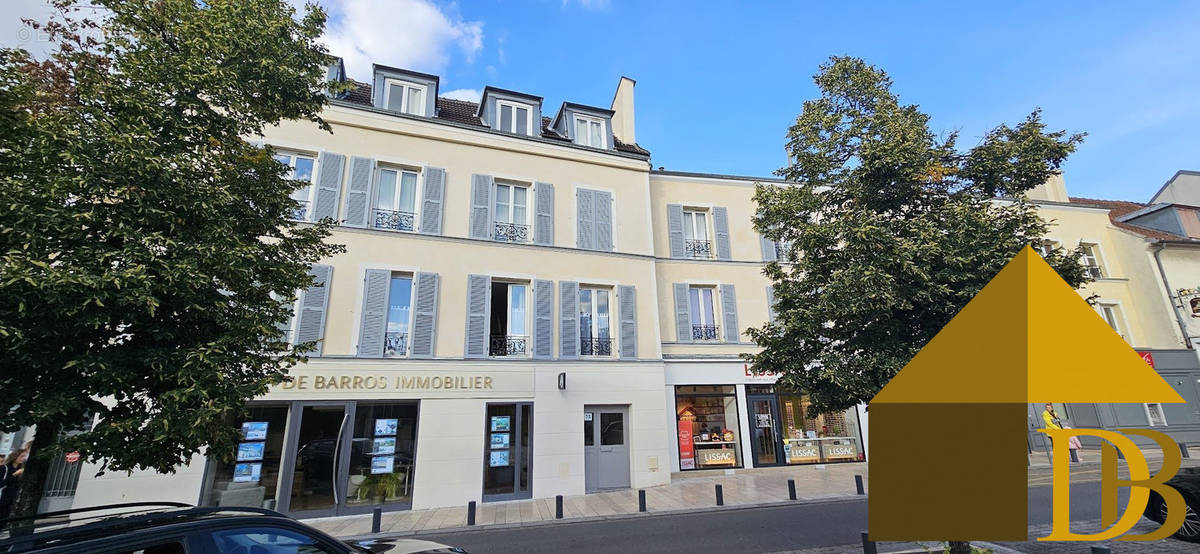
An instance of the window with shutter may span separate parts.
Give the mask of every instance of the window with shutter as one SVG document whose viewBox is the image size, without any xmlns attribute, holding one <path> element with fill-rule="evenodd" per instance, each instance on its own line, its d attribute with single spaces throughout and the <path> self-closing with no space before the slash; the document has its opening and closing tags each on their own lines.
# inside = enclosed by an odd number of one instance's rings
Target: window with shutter
<svg viewBox="0 0 1200 554">
<path fill-rule="evenodd" d="M 436 320 L 439 289 L 439 279 L 436 273 L 421 272 L 416 274 L 415 287 L 415 306 L 412 317 L 412 330 L 410 342 L 410 356 L 414 358 L 429 358 L 433 357 L 436 332 Z"/>
<path fill-rule="evenodd" d="M 357 351 L 358 357 L 383 357 L 384 349 L 385 333 L 387 332 L 388 304 L 392 273 L 388 270 L 368 269 L 364 279 L 363 303 Z"/>
<path fill-rule="evenodd" d="M 611 289 L 598 287 L 581 287 L 579 293 L 579 322 L 580 354 L 586 356 L 611 356 L 613 352 L 611 301 L 612 293 Z"/>
<path fill-rule="evenodd" d="M 313 209 L 311 220 L 318 221 L 327 218 L 337 223 L 343 177 L 345 166 L 345 155 L 328 152 L 322 152 L 318 158 L 317 168 L 316 189 L 313 204 Z"/>
<path fill-rule="evenodd" d="M 736 343 L 740 342 L 740 329 L 738 324 L 735 286 L 731 284 L 720 284 L 721 304 L 725 329 L 725 342 L 732 343 Z"/>
<path fill-rule="evenodd" d="M 373 184 L 373 175 L 375 171 L 375 160 L 371 158 L 357 157 L 350 157 L 350 169 L 344 209 L 344 225 L 358 227 L 366 227 L 368 223 Z"/>
<path fill-rule="evenodd" d="M 486 275 L 468 275 L 467 319 L 465 336 L 464 357 L 469 358 L 485 358 L 488 354 L 488 335 L 490 292 L 491 278 Z"/>
<path fill-rule="evenodd" d="M 559 356 L 563 359 L 574 359 L 579 357 L 579 283 L 572 281 L 559 281 L 559 303 L 560 307 L 559 326 Z"/>
<path fill-rule="evenodd" d="M 712 216 L 715 241 L 716 258 L 720 260 L 731 260 L 731 245 L 729 228 L 728 223 L 728 212 L 725 207 L 717 206 L 712 209 Z"/>
<path fill-rule="evenodd" d="M 535 280 L 533 284 L 534 306 L 533 351 L 533 357 L 539 359 L 551 359 L 553 354 L 553 334 L 554 282 L 549 280 Z"/>
<path fill-rule="evenodd" d="M 442 235 L 443 203 L 446 173 L 444 169 L 433 167 L 424 167 L 424 174 L 423 199 L 420 209 L 420 221 L 419 230 L 422 234 L 437 235 Z"/>
<path fill-rule="evenodd" d="M 552 184 L 537 181 L 534 185 L 534 200 L 536 208 L 535 218 L 534 243 L 541 245 L 554 245 L 554 188 Z"/>
<path fill-rule="evenodd" d="M 490 333 L 488 349 L 489 356 L 498 357 L 520 357 L 529 355 L 528 345 L 529 341 L 529 284 L 523 283 L 492 281 L 491 286 L 491 294 L 489 323 Z"/>
<path fill-rule="evenodd" d="M 418 175 L 417 171 L 411 169 L 394 167 L 380 167 L 377 173 L 377 182 L 370 226 L 380 229 L 411 232 L 415 230 Z"/>
<path fill-rule="evenodd" d="M 493 235 L 496 241 L 523 243 L 529 242 L 529 218 L 530 187 L 526 184 L 506 181 L 502 182 L 496 181 L 494 193 L 494 207 L 492 214 L 494 225 Z"/>
<path fill-rule="evenodd" d="M 491 239 L 492 216 L 491 212 L 492 206 L 492 197 L 493 180 L 491 176 L 477 174 L 472 176 L 471 208 L 469 226 L 469 237 L 477 239 Z"/>
<path fill-rule="evenodd" d="M 299 204 L 291 214 L 291 218 L 298 221 L 312 221 L 311 208 L 315 192 L 314 179 L 314 170 L 316 159 L 310 155 L 277 151 L 273 158 L 280 163 L 288 167 L 285 178 L 301 181 L 307 184 L 293 190 L 290 197 Z"/>
<path fill-rule="evenodd" d="M 294 339 L 296 345 L 315 341 L 315 347 L 306 353 L 311 356 L 320 356 L 323 351 L 324 330 L 328 308 L 329 284 L 331 280 L 332 266 L 326 265 L 315 265 L 310 268 L 309 274 L 315 284 L 303 291 L 298 300 L 298 307 L 295 325 L 296 329 Z"/>
<path fill-rule="evenodd" d="M 634 286 L 622 285 L 617 288 L 617 294 L 619 307 L 620 333 L 619 356 L 623 359 L 637 359 L 637 317 L 636 290 Z"/>
</svg>

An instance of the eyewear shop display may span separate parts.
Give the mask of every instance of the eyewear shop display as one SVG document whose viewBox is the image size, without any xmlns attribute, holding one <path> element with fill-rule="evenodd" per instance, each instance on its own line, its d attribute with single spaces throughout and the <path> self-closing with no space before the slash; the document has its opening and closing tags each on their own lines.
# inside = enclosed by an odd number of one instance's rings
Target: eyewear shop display
<svg viewBox="0 0 1200 554">
<path fill-rule="evenodd" d="M 739 426 L 735 386 L 676 386 L 676 407 L 680 470 L 741 467 L 741 453 L 738 438 Z"/>
<path fill-rule="evenodd" d="M 807 395 L 778 391 L 774 385 L 746 385 L 747 407 L 751 418 L 752 448 L 756 466 L 857 461 L 864 459 L 856 409 L 822 414 L 811 412 Z"/>
<path fill-rule="evenodd" d="M 379 503 L 402 509 L 411 503 L 418 407 L 413 403 L 325 402 L 294 402 L 279 404 L 256 404 L 250 407 L 248 420 L 240 423 L 241 437 L 234 461 L 211 460 L 206 470 L 203 503 L 212 506 L 248 506 L 269 508 L 307 516 L 334 515 L 366 512 Z"/>
</svg>

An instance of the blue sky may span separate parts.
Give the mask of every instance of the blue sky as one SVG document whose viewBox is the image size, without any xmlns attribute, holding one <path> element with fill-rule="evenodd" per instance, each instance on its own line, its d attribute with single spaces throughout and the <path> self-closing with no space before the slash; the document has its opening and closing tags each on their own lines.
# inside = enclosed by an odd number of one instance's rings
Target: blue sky
<svg viewBox="0 0 1200 554">
<path fill-rule="evenodd" d="M 932 115 L 935 131 L 961 130 L 960 146 L 973 146 L 986 130 L 1000 123 L 1015 123 L 1039 105 L 1050 128 L 1088 132 L 1088 139 L 1064 166 L 1071 195 L 1145 201 L 1177 170 L 1200 168 L 1200 2 L 1154 2 L 1151 10 L 1133 2 L 1008 2 L 979 7 L 960 2 L 785 3 L 641 2 L 590 0 L 442 2 L 423 0 L 319 0 L 331 13 L 328 41 L 335 53 L 346 57 L 352 77 L 366 78 L 371 61 L 441 74 L 443 93 L 469 98 L 488 84 L 544 96 L 549 116 L 563 100 L 607 107 L 621 74 L 636 79 L 637 142 L 651 151 L 653 164 L 666 169 L 767 176 L 784 163 L 783 136 L 806 100 L 817 95 L 810 77 L 829 55 L 856 55 L 888 71 L 902 100 Z M 18 4 L 37 5 L 39 0 L 19 0 Z"/>
</svg>

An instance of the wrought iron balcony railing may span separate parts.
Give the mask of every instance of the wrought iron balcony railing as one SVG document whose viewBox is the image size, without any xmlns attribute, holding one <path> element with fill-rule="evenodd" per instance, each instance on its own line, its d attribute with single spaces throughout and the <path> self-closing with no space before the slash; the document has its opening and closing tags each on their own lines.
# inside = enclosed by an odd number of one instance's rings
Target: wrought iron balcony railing
<svg viewBox="0 0 1200 554">
<path fill-rule="evenodd" d="M 612 355 L 612 338 L 599 338 L 581 337 L 581 355 L 608 356 Z"/>
<path fill-rule="evenodd" d="M 309 203 L 308 201 L 298 201 L 299 205 L 293 209 L 291 216 L 292 219 L 298 221 L 308 221 Z"/>
<path fill-rule="evenodd" d="M 1090 278 L 1095 279 L 1099 279 L 1104 278 L 1103 272 L 1099 266 L 1094 265 L 1086 266 L 1086 270 Z"/>
<path fill-rule="evenodd" d="M 692 339 L 695 340 L 712 341 L 719 340 L 719 328 L 715 325 L 692 325 Z"/>
<path fill-rule="evenodd" d="M 529 226 L 520 224 L 496 222 L 494 230 L 495 239 L 499 241 L 521 243 L 525 243 L 529 241 Z"/>
<path fill-rule="evenodd" d="M 408 333 L 389 332 L 385 334 L 384 357 L 402 357 L 407 355 L 407 351 Z"/>
<path fill-rule="evenodd" d="M 527 336 L 511 335 L 491 335 L 489 345 L 489 356 L 522 356 L 526 355 L 527 349 Z"/>
<path fill-rule="evenodd" d="M 414 224 L 415 214 L 410 212 L 380 209 L 374 209 L 374 227 L 377 228 L 404 231 L 414 231 Z"/>
<path fill-rule="evenodd" d="M 690 240 L 685 240 L 684 246 L 685 248 L 685 256 L 692 258 L 702 258 L 707 259 L 712 258 L 712 253 L 711 242 L 706 240 Z"/>
</svg>

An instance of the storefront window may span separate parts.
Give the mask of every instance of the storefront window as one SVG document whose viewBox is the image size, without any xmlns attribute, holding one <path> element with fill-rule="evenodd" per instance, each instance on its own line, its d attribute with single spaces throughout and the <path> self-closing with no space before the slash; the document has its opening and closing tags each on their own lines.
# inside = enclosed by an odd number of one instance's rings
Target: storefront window
<svg viewBox="0 0 1200 554">
<path fill-rule="evenodd" d="M 354 431 L 349 466 L 349 475 L 346 489 L 346 502 L 347 506 L 381 503 L 411 503 L 418 408 L 413 404 L 374 404 L 361 402 L 356 405 Z"/>
<path fill-rule="evenodd" d="M 735 387 L 731 385 L 704 386 L 676 386 L 676 411 L 680 466 L 681 470 L 741 467 L 741 454 L 738 433 L 739 425 Z"/>
<path fill-rule="evenodd" d="M 288 410 L 287 405 L 269 406 L 250 406 L 247 419 L 238 423 L 240 439 L 232 460 L 213 460 L 208 469 L 205 505 L 271 508 L 275 507 L 280 468 Z"/>
<path fill-rule="evenodd" d="M 781 393 L 779 397 L 781 414 L 784 427 L 784 455 L 786 463 L 792 464 L 859 461 L 864 459 L 856 409 L 852 408 L 842 411 L 820 414 L 812 412 L 807 395 Z"/>
</svg>

